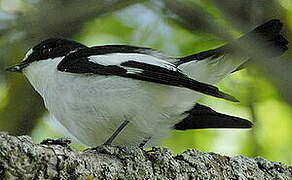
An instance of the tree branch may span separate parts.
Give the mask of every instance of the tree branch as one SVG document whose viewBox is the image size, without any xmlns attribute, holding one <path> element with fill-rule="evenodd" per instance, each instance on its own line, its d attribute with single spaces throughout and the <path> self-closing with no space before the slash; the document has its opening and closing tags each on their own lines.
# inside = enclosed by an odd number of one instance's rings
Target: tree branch
<svg viewBox="0 0 292 180">
<path fill-rule="evenodd" d="M 133 147 L 100 147 L 96 150 L 76 151 L 68 147 L 67 141 L 61 140 L 47 140 L 40 144 L 34 144 L 28 136 L 21 136 L 17 137 L 11 136 L 5 133 L 0 133 L 0 178 L 9 179 L 255 179 L 259 180 L 264 179 L 275 179 L 288 180 L 292 178 L 292 167 L 276 162 L 271 162 L 258 157 L 256 158 L 249 158 L 241 156 L 233 157 L 222 156 L 214 153 L 205 153 L 194 150 L 189 150 L 179 155 L 173 157 L 168 149 L 162 148 L 154 148 L 148 151 Z"/>
</svg>

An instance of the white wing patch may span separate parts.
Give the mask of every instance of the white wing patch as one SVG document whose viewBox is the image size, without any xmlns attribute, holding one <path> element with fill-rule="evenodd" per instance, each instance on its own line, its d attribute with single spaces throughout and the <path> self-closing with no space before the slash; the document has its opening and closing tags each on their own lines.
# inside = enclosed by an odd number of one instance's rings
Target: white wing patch
<svg viewBox="0 0 292 180">
<path fill-rule="evenodd" d="M 166 60 L 160 59 L 156 57 L 151 56 L 151 55 L 135 53 L 112 53 L 114 54 L 98 55 L 88 57 L 89 59 L 89 61 L 103 65 L 114 65 L 121 66 L 122 63 L 129 61 L 134 61 L 148 64 L 157 66 L 163 68 L 173 71 L 178 71 L 174 64 L 171 63 Z M 134 68 L 125 68 L 130 71 L 129 72 L 133 73 L 137 72 L 141 72 L 142 70 Z"/>
<path fill-rule="evenodd" d="M 201 82 L 204 82 L 210 84 L 214 84 L 225 77 L 225 76 L 229 74 L 242 64 L 248 60 L 249 59 L 244 57 L 242 58 L 234 57 L 229 55 L 225 55 L 214 59 L 212 57 L 199 61 L 194 60 L 187 63 L 182 64 L 178 66 L 179 69 L 185 72 L 186 75 Z"/>
<path fill-rule="evenodd" d="M 143 70 L 142 69 L 134 68 L 127 67 L 126 70 L 127 70 L 127 74 L 136 74 L 143 73 Z"/>
</svg>

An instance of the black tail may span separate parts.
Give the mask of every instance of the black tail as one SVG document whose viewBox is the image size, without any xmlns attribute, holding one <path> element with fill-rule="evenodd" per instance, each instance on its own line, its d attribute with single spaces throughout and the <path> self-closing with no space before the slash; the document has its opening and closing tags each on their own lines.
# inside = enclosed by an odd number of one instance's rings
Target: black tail
<svg viewBox="0 0 292 180">
<path fill-rule="evenodd" d="M 240 38 L 221 47 L 214 49 L 202 52 L 188 56 L 180 58 L 180 61 L 177 62 L 177 66 L 178 66 L 184 63 L 196 60 L 198 61 L 203 60 L 207 58 L 212 57 L 217 58 L 215 57 L 221 56 L 225 54 L 232 53 L 234 48 L 234 43 L 238 44 L 242 43 L 246 46 L 247 45 L 252 48 L 253 52 L 257 49 L 261 50 L 266 49 L 267 54 L 265 54 L 265 57 L 269 56 L 270 57 L 274 57 L 282 55 L 286 51 L 288 50 L 288 43 L 287 39 L 280 34 L 282 29 L 283 25 L 279 19 L 273 19 L 269 21 L 255 28 L 255 29 L 244 35 Z"/>
<path fill-rule="evenodd" d="M 283 25 L 279 19 L 273 19 L 259 26 L 252 31 L 243 36 L 243 37 L 239 38 L 239 41 L 243 41 L 247 43 L 252 43 L 250 48 L 258 48 L 267 49 L 267 51 L 265 51 L 267 57 L 268 54 L 271 57 L 281 56 L 284 52 L 288 50 L 288 40 L 280 34 L 280 33 L 282 29 Z"/>
<path fill-rule="evenodd" d="M 252 123 L 250 121 L 240 118 L 232 116 L 219 113 L 206 106 L 200 104 L 196 104 L 192 109 L 186 112 L 186 113 L 190 114 L 187 117 L 173 127 L 175 128 L 173 129 L 180 130 L 196 129 L 213 128 L 250 128 L 252 127 Z"/>
</svg>

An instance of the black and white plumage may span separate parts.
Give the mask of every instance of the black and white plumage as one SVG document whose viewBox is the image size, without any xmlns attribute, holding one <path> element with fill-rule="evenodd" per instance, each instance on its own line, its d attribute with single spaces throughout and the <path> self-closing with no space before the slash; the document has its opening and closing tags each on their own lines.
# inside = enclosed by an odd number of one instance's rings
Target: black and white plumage
<svg viewBox="0 0 292 180">
<path fill-rule="evenodd" d="M 219 113 L 205 106 L 194 103 L 204 94 L 233 101 L 237 101 L 234 97 L 222 92 L 213 85 L 227 75 L 235 70 L 249 59 L 248 55 L 237 59 L 232 58 L 231 43 L 219 48 L 180 58 L 172 58 L 152 49 L 121 45 L 100 46 L 88 47 L 74 41 L 54 38 L 46 40 L 31 49 L 20 64 L 7 69 L 11 71 L 22 71 L 33 86 L 43 98 L 47 109 L 78 139 L 86 145 L 95 146 L 103 143 L 126 121 L 125 127 L 113 141 L 113 145 L 138 145 L 147 140 L 146 146 L 157 145 L 162 138 L 166 137 L 171 129 L 181 130 L 203 128 L 251 128 L 251 123 L 246 120 Z M 271 20 L 242 37 L 238 41 L 244 41 L 255 36 L 260 36 L 268 44 L 277 49 L 276 57 L 287 50 L 287 40 L 279 34 L 282 26 L 279 20 Z"/>
</svg>

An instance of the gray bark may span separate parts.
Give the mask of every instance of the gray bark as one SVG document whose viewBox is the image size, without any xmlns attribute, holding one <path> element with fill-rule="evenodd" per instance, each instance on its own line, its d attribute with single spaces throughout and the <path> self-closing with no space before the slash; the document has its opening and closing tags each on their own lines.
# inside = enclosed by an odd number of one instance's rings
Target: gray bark
<svg viewBox="0 0 292 180">
<path fill-rule="evenodd" d="M 66 140 L 47 140 L 39 144 L 34 144 L 29 136 L 11 136 L 5 133 L 0 133 L 0 179 L 89 179 L 187 179 L 232 179 L 237 180 L 254 179 L 259 180 L 263 179 L 272 180 L 288 180 L 292 179 L 292 167 L 278 162 L 271 162 L 260 157 L 252 158 L 242 157 L 244 156 L 230 157 L 224 156 L 214 153 L 210 153 L 200 152 L 196 150 L 188 150 L 176 156 L 172 156 L 171 152 L 165 148 L 152 148 L 152 150 L 146 151 L 136 147 L 117 147 L 105 146 L 83 151 L 77 151 L 73 150 L 68 146 L 70 142 Z"/>
</svg>

